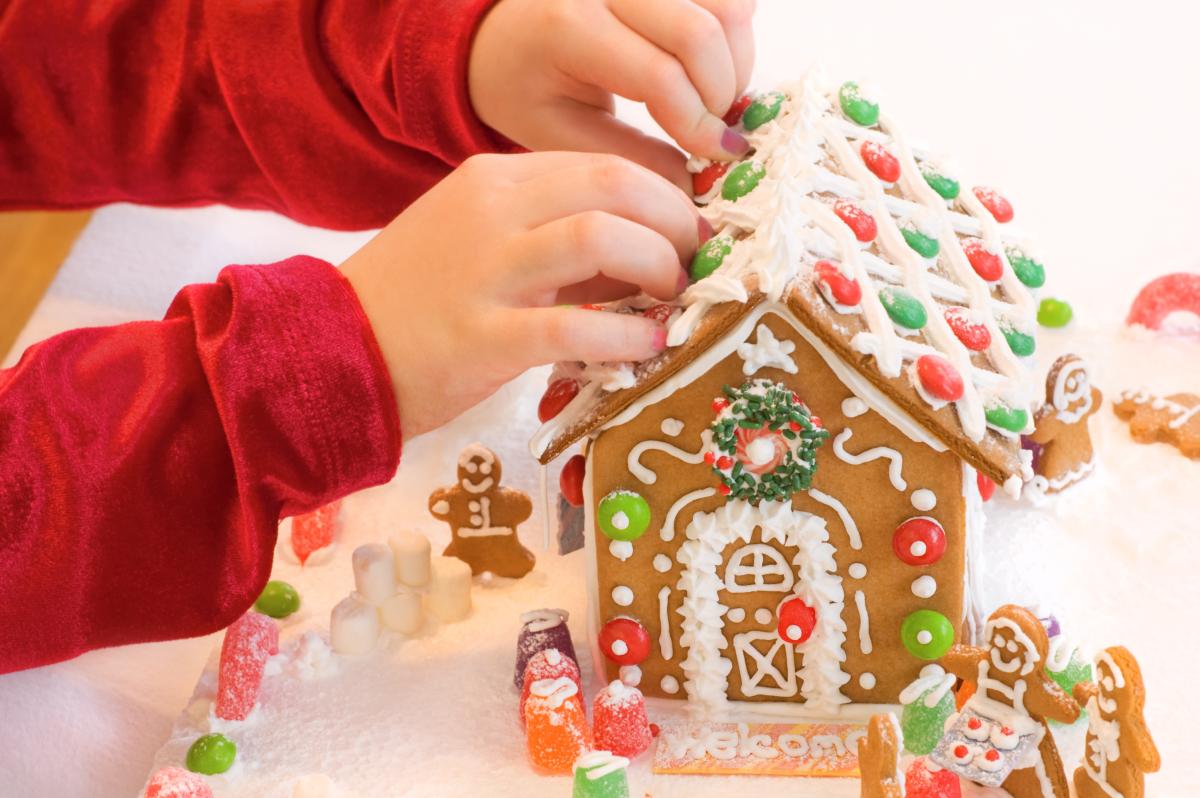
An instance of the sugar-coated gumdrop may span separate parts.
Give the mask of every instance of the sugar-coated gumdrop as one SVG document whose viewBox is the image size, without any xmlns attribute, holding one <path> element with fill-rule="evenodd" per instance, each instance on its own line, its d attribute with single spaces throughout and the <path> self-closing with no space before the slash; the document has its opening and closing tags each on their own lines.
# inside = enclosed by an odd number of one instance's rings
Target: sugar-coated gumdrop
<svg viewBox="0 0 1200 798">
<path fill-rule="evenodd" d="M 1050 328 L 1058 328 L 1066 326 L 1073 319 L 1073 310 L 1069 303 L 1064 300 L 1049 297 L 1041 300 L 1037 313 L 1037 322 L 1043 326 Z"/>
<path fill-rule="evenodd" d="M 233 764 L 236 758 L 237 748 L 233 741 L 222 734 L 212 733 L 199 737 L 189 748 L 186 755 L 186 766 L 191 771 L 208 775 L 213 775 L 226 772 Z"/>
<path fill-rule="evenodd" d="M 943 402 L 953 402 L 960 399 L 964 392 L 964 382 L 959 372 L 947 359 L 939 355 L 922 355 L 914 362 L 920 384 L 925 393 Z"/>
<path fill-rule="evenodd" d="M 733 239 L 728 236 L 714 236 L 699 247 L 690 265 L 689 273 L 692 280 L 700 280 L 710 275 L 720 267 L 724 260 L 732 251 Z"/>
<path fill-rule="evenodd" d="M 862 297 L 861 287 L 856 280 L 843 274 L 835 263 L 828 260 L 819 260 L 814 266 L 814 271 L 819 281 L 818 287 L 827 300 L 835 304 L 851 307 L 858 305 Z"/>
<path fill-rule="evenodd" d="M 533 682 L 530 695 L 525 705 L 525 718 L 527 749 L 532 763 L 539 771 L 550 774 L 571 774 L 574 763 L 589 745 L 582 701 L 576 686 L 569 678 Z"/>
<path fill-rule="evenodd" d="M 949 306 L 944 313 L 944 318 L 948 325 L 962 344 L 971 351 L 982 351 L 987 349 L 991 342 L 991 334 L 986 326 L 973 311 L 961 306 Z"/>
<path fill-rule="evenodd" d="M 205 780 L 195 773 L 178 767 L 166 767 L 155 771 L 147 784 L 142 798 L 212 798 L 213 793 Z"/>
<path fill-rule="evenodd" d="M 636 620 L 626 617 L 617 617 L 605 623 L 599 632 L 598 640 L 602 651 L 608 659 L 619 665 L 639 665 L 650 653 L 650 637 L 644 626 Z"/>
<path fill-rule="evenodd" d="M 699 172 L 692 175 L 693 194 L 698 197 L 705 195 L 712 189 L 718 179 L 725 174 L 729 167 L 729 163 L 718 161 L 710 164 Z"/>
<path fill-rule="evenodd" d="M 574 682 L 582 693 L 582 685 L 580 669 L 574 659 L 555 649 L 545 649 L 536 653 L 529 661 L 525 669 L 519 707 L 521 721 L 524 722 L 524 711 L 533 683 L 540 681 L 567 678 Z"/>
<path fill-rule="evenodd" d="M 898 286 L 886 286 L 878 292 L 880 302 L 891 319 L 895 324 L 906 329 L 915 330 L 923 328 L 928 320 L 927 311 L 917 298 L 907 290 Z"/>
<path fill-rule="evenodd" d="M 1181 272 L 1161 276 L 1148 283 L 1139 291 L 1132 304 L 1125 324 L 1137 324 L 1152 329 L 1159 329 L 1166 318 L 1171 314 L 1177 312 L 1189 312 L 1200 317 L 1200 273 L 1187 273 Z"/>
<path fill-rule="evenodd" d="M 785 98 L 783 94 L 773 90 L 757 97 L 744 110 L 741 121 L 745 131 L 752 131 L 773 120 L 778 114 Z"/>
<path fill-rule="evenodd" d="M 629 794 L 626 771 L 629 762 L 627 758 L 617 756 L 607 751 L 591 751 L 581 756 L 576 762 L 572 798 L 628 798 Z"/>
<path fill-rule="evenodd" d="M 957 181 L 938 172 L 932 168 L 922 165 L 920 169 L 923 177 L 928 185 L 941 197 L 946 200 L 952 200 L 956 198 L 961 190 Z"/>
<path fill-rule="evenodd" d="M 984 502 L 989 501 L 992 497 L 996 489 L 996 483 L 982 472 L 977 472 L 977 486 L 981 497 Z"/>
<path fill-rule="evenodd" d="M 624 757 L 635 757 L 651 745 L 653 738 L 646 713 L 644 697 L 639 689 L 625 685 L 619 680 L 615 680 L 596 695 L 593 705 L 593 736 L 596 747 Z"/>
<path fill-rule="evenodd" d="M 530 611 L 521 616 L 521 628 L 517 641 L 514 674 L 514 687 L 518 690 L 524 690 L 526 667 L 538 652 L 549 649 L 555 649 L 577 663 L 578 659 L 567 624 L 569 613 L 561 609 L 546 608 Z"/>
<path fill-rule="evenodd" d="M 282 580 L 270 580 L 254 604 L 256 610 L 266 615 L 277 619 L 286 617 L 297 611 L 300 605 L 300 596 L 292 585 Z"/>
<path fill-rule="evenodd" d="M 291 540 L 292 548 L 302 566 L 312 553 L 332 545 L 337 534 L 340 500 L 326 505 L 310 513 L 293 517 L 292 522 Z"/>
<path fill-rule="evenodd" d="M 597 524 L 604 535 L 613 540 L 634 541 L 641 537 L 649 527 L 652 512 L 646 499 L 636 492 L 625 490 L 615 490 L 604 497 L 598 505 Z"/>
<path fill-rule="evenodd" d="M 905 798 L 961 798 L 961 786 L 959 777 L 953 772 L 943 769 L 932 763 L 927 763 L 924 758 L 917 758 L 909 764 L 905 777 Z"/>
<path fill-rule="evenodd" d="M 991 214 L 997 222 L 1006 223 L 1013 219 L 1014 213 L 1011 203 L 994 189 L 987 187 L 974 187 L 973 192 L 980 202 Z"/>
<path fill-rule="evenodd" d="M 901 166 L 896 157 L 880 144 L 865 139 L 860 148 L 860 154 L 868 168 L 882 181 L 886 183 L 894 183 L 899 180 L 901 173 Z"/>
<path fill-rule="evenodd" d="M 725 124 L 731 127 L 738 124 L 741 119 L 743 114 L 753 101 L 753 97 L 749 95 L 743 95 L 734 102 L 722 118 Z"/>
<path fill-rule="evenodd" d="M 550 382 L 538 405 L 537 415 L 540 422 L 545 423 L 558 415 L 562 410 L 579 393 L 580 385 L 577 380 L 569 378 L 560 378 Z"/>
<path fill-rule="evenodd" d="M 931 664 L 921 669 L 920 676 L 900 693 L 899 699 L 903 707 L 900 721 L 905 749 L 915 754 L 922 755 L 930 753 L 944 735 L 944 728 L 947 718 L 956 710 L 953 692 L 955 677 L 945 672 L 939 665 Z"/>
<path fill-rule="evenodd" d="M 954 627 L 947 617 L 933 610 L 921 609 L 909 614 L 901 624 L 901 640 L 911 655 L 924 660 L 933 660 L 945 654 L 953 644 L 954 636 Z"/>
<path fill-rule="evenodd" d="M 858 84 L 853 81 L 847 81 L 840 87 L 838 92 L 839 104 L 845 116 L 861 126 L 868 127 L 875 125 L 879 116 L 879 106 L 868 98 L 864 97 Z"/>
<path fill-rule="evenodd" d="M 559 482 L 561 495 L 570 504 L 575 507 L 580 507 L 584 504 L 583 489 L 583 484 L 586 468 L 586 458 L 581 454 L 576 454 L 567 460 L 560 474 Z"/>
<path fill-rule="evenodd" d="M 924 258 L 929 259 L 936 257 L 940 248 L 937 239 L 926 234 L 910 224 L 905 224 L 899 229 L 908 246 Z"/>
<path fill-rule="evenodd" d="M 963 241 L 962 246 L 964 253 L 973 269 L 980 278 L 987 282 L 996 282 L 1003 276 L 1003 262 L 998 254 L 990 250 L 985 242 L 977 238 L 968 238 Z"/>
<path fill-rule="evenodd" d="M 253 708 L 258 696 L 266 660 L 278 652 L 278 628 L 273 620 L 257 612 L 249 611 L 227 628 L 221 650 L 218 672 L 218 685 L 214 711 L 217 717 L 228 720 L 243 720 Z"/>
<path fill-rule="evenodd" d="M 833 206 L 834 213 L 851 229 L 857 240 L 864 243 L 873 241 L 877 235 L 878 229 L 874 218 L 866 211 L 854 203 L 843 199 L 838 199 Z"/>
</svg>

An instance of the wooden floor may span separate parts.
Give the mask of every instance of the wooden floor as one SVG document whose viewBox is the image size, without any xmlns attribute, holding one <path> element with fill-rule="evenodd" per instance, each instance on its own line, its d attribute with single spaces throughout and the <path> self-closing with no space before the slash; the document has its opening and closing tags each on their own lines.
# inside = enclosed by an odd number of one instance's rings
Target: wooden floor
<svg viewBox="0 0 1200 798">
<path fill-rule="evenodd" d="M 0 360 L 6 354 L 52 281 L 75 241 L 90 217 L 90 212 L 0 212 Z"/>
</svg>

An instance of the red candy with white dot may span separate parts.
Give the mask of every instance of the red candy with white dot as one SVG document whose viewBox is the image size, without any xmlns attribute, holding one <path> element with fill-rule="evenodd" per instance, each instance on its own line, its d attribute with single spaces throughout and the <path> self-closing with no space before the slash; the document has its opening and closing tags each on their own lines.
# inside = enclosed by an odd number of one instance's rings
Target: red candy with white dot
<svg viewBox="0 0 1200 798">
<path fill-rule="evenodd" d="M 1126 320 L 1127 325 L 1137 324 L 1152 329 L 1159 329 L 1166 318 L 1174 312 L 1190 312 L 1200 317 L 1200 273 L 1172 273 L 1155 279 L 1145 285 L 1139 292 L 1133 302 Z"/>
<path fill-rule="evenodd" d="M 278 652 L 278 628 L 271 618 L 250 610 L 227 628 L 221 649 L 218 672 L 218 682 L 214 713 L 217 717 L 227 720 L 244 720 L 256 704 L 267 659 Z"/>
<path fill-rule="evenodd" d="M 577 380 L 569 378 L 562 378 L 551 381 L 538 405 L 538 417 L 540 422 L 544 423 L 556 417 L 562 410 L 579 393 L 580 385 Z"/>
<path fill-rule="evenodd" d="M 340 499 L 324 506 L 310 513 L 293 517 L 290 537 L 292 549 L 302 566 L 314 552 L 332 545 L 337 534 L 340 508 Z"/>
<path fill-rule="evenodd" d="M 718 179 L 724 175 L 730 166 L 729 162 L 713 162 L 702 170 L 692 175 L 693 195 L 699 197 L 708 194 L 712 189 Z"/>
<path fill-rule="evenodd" d="M 982 472 L 977 472 L 977 486 L 982 500 L 986 502 L 991 499 L 995 492 L 996 488 L 996 483 Z"/>
<path fill-rule="evenodd" d="M 143 794 L 143 798 L 212 798 L 213 794 L 205 779 L 200 775 L 182 768 L 172 766 L 159 769 L 151 776 Z"/>
<path fill-rule="evenodd" d="M 526 665 L 519 706 L 521 723 L 524 724 L 526 703 L 531 693 L 531 687 L 534 682 L 562 678 L 567 678 L 574 682 L 577 688 L 582 692 L 582 686 L 580 669 L 574 660 L 557 649 L 551 648 L 537 652 Z"/>
<path fill-rule="evenodd" d="M 964 252 L 970 264 L 979 277 L 987 282 L 996 282 L 1003 276 L 1003 263 L 999 255 L 989 249 L 984 241 L 976 238 L 967 238 L 962 245 Z"/>
<path fill-rule="evenodd" d="M 983 206 L 990 212 L 997 222 L 1006 223 L 1013 219 L 1014 213 L 1011 203 L 994 189 L 987 187 L 974 187 L 973 192 Z"/>
<path fill-rule="evenodd" d="M 915 367 L 922 388 L 926 394 L 944 402 L 955 402 L 963 396 L 964 382 L 957 369 L 945 358 L 939 355 L 923 355 L 916 360 Z"/>
<path fill-rule="evenodd" d="M 864 141 L 860 148 L 860 153 L 867 167 L 882 181 L 886 183 L 895 183 L 900 179 L 901 167 L 896 157 L 880 144 L 870 141 Z"/>
<path fill-rule="evenodd" d="M 820 281 L 820 287 L 826 298 L 839 305 L 854 307 L 858 305 L 862 297 L 861 287 L 856 280 L 843 274 L 835 263 L 828 260 L 820 260 L 814 266 L 814 271 Z"/>
<path fill-rule="evenodd" d="M 745 111 L 753 102 L 753 98 L 749 95 L 743 95 L 734 102 L 722 118 L 722 119 L 727 126 L 732 127 L 739 123 Z"/>
<path fill-rule="evenodd" d="M 910 763 L 905 774 L 905 798 L 961 798 L 961 788 L 959 776 L 948 770 L 940 768 L 930 771 L 924 758 L 918 758 Z"/>
<path fill-rule="evenodd" d="M 991 345 L 991 334 L 985 325 L 975 319 L 972 312 L 966 308 L 959 306 L 951 306 L 945 310 L 944 317 L 947 324 L 966 348 L 973 351 L 984 351 Z"/>
<path fill-rule="evenodd" d="M 834 212 L 852 231 L 858 241 L 865 243 L 873 241 L 877 234 L 877 226 L 873 217 L 859 206 L 852 202 L 840 198 L 833 205 Z"/>
<path fill-rule="evenodd" d="M 584 501 L 583 492 L 583 484 L 586 467 L 586 458 L 580 454 L 576 454 L 567 461 L 560 473 L 559 482 L 561 495 L 571 505 L 575 507 L 581 507 Z"/>
<path fill-rule="evenodd" d="M 923 566 L 935 564 L 943 555 L 947 544 L 946 535 L 941 525 L 932 518 L 922 516 L 908 519 L 897 527 L 893 536 L 893 552 L 903 562 L 912 566 Z"/>
<path fill-rule="evenodd" d="M 649 748 L 654 738 L 646 713 L 644 696 L 637 688 L 628 686 L 619 681 L 614 681 L 598 693 L 593 704 L 593 740 L 595 749 L 608 751 L 618 756 L 633 758 Z"/>
<path fill-rule="evenodd" d="M 607 659 L 619 665 L 637 665 L 646 659 L 650 652 L 651 642 L 647 630 L 637 621 L 628 617 L 617 617 L 604 624 L 600 631 L 598 638 L 601 649 Z"/>
<path fill-rule="evenodd" d="M 816 611 L 799 598 L 790 598 L 781 603 L 777 613 L 778 621 L 777 631 L 781 639 L 790 644 L 795 645 L 803 643 L 811 637 L 817 620 Z"/>
</svg>

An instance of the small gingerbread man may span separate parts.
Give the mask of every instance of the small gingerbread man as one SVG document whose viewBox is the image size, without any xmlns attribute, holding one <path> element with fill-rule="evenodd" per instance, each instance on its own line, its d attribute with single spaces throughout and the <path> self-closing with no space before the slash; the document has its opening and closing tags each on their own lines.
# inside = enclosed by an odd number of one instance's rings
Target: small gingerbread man
<svg viewBox="0 0 1200 798">
<path fill-rule="evenodd" d="M 429 498 L 430 514 L 451 526 L 452 540 L 443 553 L 447 556 L 459 558 L 470 565 L 473 574 L 489 572 L 499 576 L 521 578 L 533 568 L 535 561 L 534 555 L 520 544 L 515 528 L 532 514 L 531 498 L 519 491 L 501 486 L 501 464 L 494 452 L 475 442 L 460 453 L 457 470 L 458 481 L 455 485 L 438 489 Z"/>
<path fill-rule="evenodd" d="M 1048 373 L 1046 384 L 1046 401 L 1035 414 L 1035 431 L 1029 438 L 1043 448 L 1034 468 L 1045 481 L 1044 491 L 1048 493 L 1058 492 L 1086 477 L 1094 469 L 1094 453 L 1087 420 L 1100 408 L 1102 393 L 1092 385 L 1087 365 L 1078 355 L 1066 354 L 1057 359 Z"/>
<path fill-rule="evenodd" d="M 1033 613 L 1019 605 L 1004 605 L 990 616 L 984 629 L 985 647 L 955 645 L 938 661 L 946 671 L 975 684 L 975 691 L 962 708 L 1012 727 L 1018 725 L 1007 717 L 1014 709 L 1016 718 L 1034 722 L 1042 726 L 1035 756 L 1012 771 L 1001 785 L 1015 798 L 1068 798 L 1069 788 L 1064 768 L 1046 721 L 1050 719 L 1073 724 L 1080 712 L 1079 705 L 1046 674 L 1045 665 L 1049 644 L 1045 628 Z"/>
<path fill-rule="evenodd" d="M 1125 798 L 1141 798 L 1145 795 L 1144 773 L 1157 771 L 1161 763 L 1160 756 L 1147 728 L 1143 715 L 1145 692 L 1139 666 L 1132 654 L 1123 647 L 1117 646 L 1106 649 L 1097 656 L 1095 663 L 1095 683 L 1080 683 L 1075 686 L 1074 695 L 1079 703 L 1086 705 L 1088 725 L 1083 762 L 1073 775 L 1077 798 L 1112 798 L 1115 794 Z"/>
<path fill-rule="evenodd" d="M 900 769 L 901 734 L 899 724 L 894 714 L 872 715 L 868 723 L 866 736 L 858 741 L 858 759 L 861 778 L 860 798 L 902 798 L 905 794 L 903 774 Z"/>
<path fill-rule="evenodd" d="M 1143 391 L 1123 391 L 1112 408 L 1117 416 L 1129 422 L 1131 436 L 1139 443 L 1165 442 L 1177 447 L 1184 456 L 1195 459 L 1200 457 L 1200 396 L 1184 393 L 1161 398 Z"/>
</svg>

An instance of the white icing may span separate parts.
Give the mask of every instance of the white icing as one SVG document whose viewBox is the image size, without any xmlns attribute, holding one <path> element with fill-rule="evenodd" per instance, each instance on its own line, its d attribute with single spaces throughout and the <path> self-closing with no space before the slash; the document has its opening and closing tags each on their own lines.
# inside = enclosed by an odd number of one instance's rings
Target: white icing
<svg viewBox="0 0 1200 798">
<path fill-rule="evenodd" d="M 612 589 L 611 595 L 613 602 L 620 606 L 628 606 L 632 604 L 634 599 L 634 594 L 631 588 L 622 585 L 618 585 Z"/>
<path fill-rule="evenodd" d="M 965 564 L 963 578 L 963 620 L 966 626 L 966 635 L 968 644 L 977 644 L 979 640 L 978 632 L 982 626 L 985 609 L 990 606 L 983 590 L 983 575 L 986 563 L 983 552 L 983 538 L 986 525 L 986 515 L 983 509 L 983 501 L 978 489 L 977 475 L 974 469 L 963 462 L 962 469 L 962 489 L 965 505 Z"/>
<path fill-rule="evenodd" d="M 578 687 L 573 679 L 566 677 L 561 677 L 554 679 L 547 679 L 535 681 L 530 686 L 531 695 L 540 698 L 548 707 L 559 709 L 566 700 L 578 694 Z"/>
<path fill-rule="evenodd" d="M 671 570 L 672 564 L 671 559 L 665 554 L 660 553 L 655 555 L 652 562 L 654 569 L 660 573 L 666 573 Z"/>
<path fill-rule="evenodd" d="M 701 448 L 693 453 L 686 452 L 671 444 L 653 440 L 640 442 L 631 449 L 627 457 L 627 465 L 629 472 L 645 484 L 654 484 L 657 480 L 657 474 L 640 463 L 640 458 L 643 453 L 651 450 L 663 452 L 685 463 L 696 464 L 703 462 L 704 452 L 711 438 L 710 430 L 704 430 L 701 435 L 702 443 Z"/>
<path fill-rule="evenodd" d="M 612 652 L 618 656 L 623 656 L 628 653 L 628 644 L 623 640 L 617 639 L 611 645 Z"/>
<path fill-rule="evenodd" d="M 750 377 L 763 368 L 776 368 L 790 374 L 796 374 L 798 369 L 791 355 L 795 348 L 795 343 L 788 340 L 778 340 L 766 324 L 760 324 L 756 329 L 756 339 L 754 343 L 748 341 L 738 346 L 736 351 L 743 361 L 743 374 Z"/>
<path fill-rule="evenodd" d="M 783 554 L 773 547 L 764 543 L 750 543 L 739 548 L 729 557 L 724 576 L 725 589 L 731 593 L 772 592 L 788 592 L 794 583 L 794 575 Z M 751 577 L 748 582 L 742 578 Z"/>
<path fill-rule="evenodd" d="M 927 645 L 932 642 L 932 633 L 928 630 L 922 629 L 916 634 L 916 641 L 922 645 Z"/>
<path fill-rule="evenodd" d="M 617 530 L 624 530 L 628 529 L 630 522 L 628 515 L 623 511 L 617 511 L 611 516 L 610 521 L 611 526 Z"/>
<path fill-rule="evenodd" d="M 664 586 L 658 591 L 659 615 L 659 644 L 661 657 L 665 661 L 670 661 L 674 655 L 673 643 L 670 626 L 669 607 L 669 602 L 671 590 L 670 586 Z"/>
<path fill-rule="evenodd" d="M 535 610 L 523 613 L 520 617 L 521 624 L 526 631 L 534 633 L 546 631 L 564 623 L 570 618 L 567 610 L 553 608 Z"/>
<path fill-rule="evenodd" d="M 908 705 L 919 699 L 922 695 L 926 695 L 923 703 L 929 708 L 935 707 L 953 687 L 957 678 L 951 674 L 947 674 L 941 666 L 934 662 L 922 668 L 918 677 L 901 691 L 898 697 L 899 702 L 903 705 Z"/>
<path fill-rule="evenodd" d="M 770 624 L 773 618 L 771 611 L 764 608 L 759 608 L 755 610 L 754 616 L 755 622 L 761 625 L 765 625 Z"/>
<path fill-rule="evenodd" d="M 911 585 L 911 590 L 914 595 L 920 598 L 927 599 L 932 597 L 937 592 L 937 583 L 935 578 L 927 574 L 919 577 L 914 580 Z"/>
<path fill-rule="evenodd" d="M 919 511 L 924 512 L 930 511 L 936 507 L 937 503 L 937 497 L 931 490 L 922 488 L 914 491 L 911 495 L 910 500 L 913 507 Z"/>
<path fill-rule="evenodd" d="M 815 488 L 810 488 L 808 494 L 812 499 L 833 509 L 843 524 L 852 548 L 858 550 L 862 548 L 861 536 L 856 523 L 843 503 L 839 500 Z"/>
<path fill-rule="evenodd" d="M 869 622 L 869 617 L 865 593 L 861 590 L 856 590 L 854 594 L 855 603 L 859 616 L 859 645 L 860 651 L 864 654 L 870 654 L 873 649 L 870 633 Z"/>
<path fill-rule="evenodd" d="M 618 670 L 619 682 L 627 687 L 636 688 L 640 683 L 643 675 L 640 667 L 636 665 L 623 665 Z"/>
<path fill-rule="evenodd" d="M 745 620 L 746 614 L 745 608 L 736 607 L 728 610 L 726 614 L 728 620 L 734 623 L 739 623 Z"/>
<path fill-rule="evenodd" d="M 1067 424 L 1074 424 L 1091 412 L 1093 405 L 1093 396 L 1089 371 L 1087 365 L 1081 360 L 1075 359 L 1067 362 L 1058 371 L 1052 393 L 1052 403 L 1058 419 Z"/>
<path fill-rule="evenodd" d="M 675 676 L 667 675 L 660 680 L 660 687 L 665 693 L 673 695 L 679 691 L 680 685 Z"/>
<path fill-rule="evenodd" d="M 575 768 L 587 771 L 586 775 L 589 780 L 596 780 L 628 767 L 630 761 L 626 758 L 617 756 L 607 751 L 589 751 L 578 758 L 575 763 Z"/>
<path fill-rule="evenodd" d="M 678 516 L 682 509 L 692 502 L 707 498 L 716 494 L 716 488 L 706 487 L 686 493 L 676 500 L 669 509 L 660 532 L 660 536 L 663 541 L 670 542 L 675 538 L 675 525 Z"/>
<path fill-rule="evenodd" d="M 856 562 L 851 564 L 850 564 L 847 570 L 850 577 L 856 579 L 864 579 L 868 572 L 866 565 L 860 562 Z"/>
<path fill-rule="evenodd" d="M 889 460 L 888 473 L 889 481 L 896 490 L 902 492 L 907 489 L 907 484 L 902 476 L 903 466 L 903 457 L 897 450 L 884 446 L 878 446 L 853 455 L 845 450 L 845 444 L 853 434 L 852 428 L 847 427 L 834 438 L 833 445 L 833 450 L 838 459 L 851 465 L 859 465 L 879 459 L 885 459 Z"/>
<path fill-rule="evenodd" d="M 496 458 L 494 454 L 480 443 L 476 442 L 462 448 L 457 461 L 457 467 L 472 474 L 477 473 L 489 474 Z M 481 461 L 476 465 L 475 460 Z"/>
<path fill-rule="evenodd" d="M 663 434 L 671 437 L 675 437 L 682 433 L 685 425 L 683 421 L 675 418 L 664 418 L 660 425 L 660 429 Z"/>
<path fill-rule="evenodd" d="M 439 500 L 433 504 L 432 509 L 431 507 L 433 513 L 439 515 L 447 515 L 450 511 L 450 506 L 448 501 L 444 500 Z"/>
<path fill-rule="evenodd" d="M 985 643 L 991 643 L 991 663 L 1003 672 L 1010 673 L 1019 669 L 1022 676 L 1031 672 L 1041 659 L 1036 646 L 1016 622 L 1004 617 L 997 617 L 989 620 L 984 630 Z M 1001 628 L 1009 633 L 1012 642 L 1018 644 L 1008 650 L 1015 651 L 1019 646 L 1020 655 L 1013 659 L 1004 659 L 999 650 L 1005 641 L 996 632 Z"/>
<path fill-rule="evenodd" d="M 853 396 L 843 400 L 841 407 L 843 414 L 848 418 L 855 418 L 864 414 L 869 411 L 867 404 L 856 396 Z"/>
<path fill-rule="evenodd" d="M 867 690 L 872 690 L 876 685 L 876 678 L 874 674 L 870 672 L 864 672 L 860 674 L 858 681 L 861 688 Z"/>
<path fill-rule="evenodd" d="M 609 552 L 615 558 L 623 562 L 629 559 L 632 555 L 634 551 L 633 545 L 631 541 L 621 540 L 612 540 L 609 544 Z"/>
<path fill-rule="evenodd" d="M 1067 669 L 1077 648 L 1074 643 L 1067 635 L 1060 634 L 1050 639 L 1046 662 L 1047 669 L 1053 673 L 1059 673 Z"/>
</svg>

